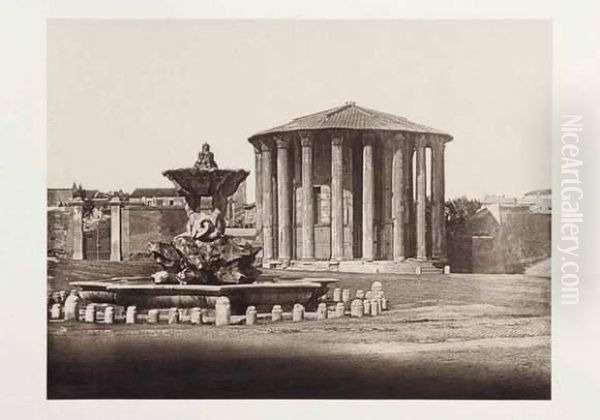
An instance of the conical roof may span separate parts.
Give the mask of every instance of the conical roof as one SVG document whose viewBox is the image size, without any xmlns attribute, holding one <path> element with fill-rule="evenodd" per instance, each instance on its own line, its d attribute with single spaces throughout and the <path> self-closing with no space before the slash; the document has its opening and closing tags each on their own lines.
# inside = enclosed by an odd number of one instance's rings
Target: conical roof
<svg viewBox="0 0 600 420">
<path fill-rule="evenodd" d="M 358 106 L 353 102 L 346 102 L 344 105 L 294 119 L 287 123 L 255 134 L 250 137 L 249 141 L 267 135 L 303 130 L 346 129 L 355 130 L 379 130 L 431 134 L 446 136 L 448 141 L 452 139 L 451 135 L 440 130 L 428 126 L 413 122 L 403 117 Z"/>
</svg>

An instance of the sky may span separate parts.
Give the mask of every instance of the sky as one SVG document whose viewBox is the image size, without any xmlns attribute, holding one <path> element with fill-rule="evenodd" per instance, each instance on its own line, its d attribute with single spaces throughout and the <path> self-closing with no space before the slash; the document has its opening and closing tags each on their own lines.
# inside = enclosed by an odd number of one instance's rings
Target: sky
<svg viewBox="0 0 600 420">
<path fill-rule="evenodd" d="M 221 20 L 71 20 L 48 20 L 47 31 L 47 181 L 48 187 L 70 187 L 74 181 L 90 189 L 131 191 L 138 187 L 170 187 L 170 182 L 160 174 L 165 169 L 192 166 L 204 141 L 210 143 L 220 167 L 254 169 L 254 151 L 246 139 L 255 133 L 301 116 L 355 101 L 357 105 L 395 114 L 452 134 L 455 139 L 446 146 L 446 197 L 481 197 L 486 194 L 522 195 L 529 190 L 551 187 L 551 27 L 549 21 L 507 20 L 387 20 L 383 21 Z M 248 182 L 249 201 L 254 197 L 254 181 Z"/>
</svg>

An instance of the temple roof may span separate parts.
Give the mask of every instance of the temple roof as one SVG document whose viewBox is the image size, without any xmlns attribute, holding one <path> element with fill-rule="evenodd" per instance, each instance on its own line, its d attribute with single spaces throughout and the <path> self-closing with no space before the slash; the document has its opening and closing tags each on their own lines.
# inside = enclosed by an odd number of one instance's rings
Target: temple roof
<svg viewBox="0 0 600 420">
<path fill-rule="evenodd" d="M 453 139 L 451 135 L 437 129 L 417 123 L 411 121 L 403 117 L 358 106 L 353 102 L 347 102 L 343 105 L 316 113 L 296 118 L 287 123 L 252 135 L 248 140 L 252 141 L 256 138 L 266 135 L 304 130 L 340 129 L 363 130 L 375 130 L 396 131 L 439 135 L 447 137 L 447 141 Z"/>
</svg>

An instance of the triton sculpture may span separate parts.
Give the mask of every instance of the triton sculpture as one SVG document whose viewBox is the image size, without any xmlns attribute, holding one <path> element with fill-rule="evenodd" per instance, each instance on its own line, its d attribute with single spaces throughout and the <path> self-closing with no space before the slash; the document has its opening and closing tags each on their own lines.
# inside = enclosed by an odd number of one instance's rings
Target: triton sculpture
<svg viewBox="0 0 600 420">
<path fill-rule="evenodd" d="M 219 169 L 209 145 L 205 143 L 193 167 L 163 171 L 163 175 L 172 181 L 180 194 L 185 197 L 188 220 L 186 232 L 175 237 L 171 243 L 150 242 L 149 249 L 155 259 L 164 269 L 153 276 L 156 283 L 207 284 L 236 284 L 253 282 L 261 272 L 254 267 L 256 254 L 262 249 L 243 239 L 225 235 L 225 220 L 228 197 L 232 195 L 250 173 L 244 170 Z M 201 207 L 202 197 L 210 197 L 212 201 L 212 211 L 206 214 Z"/>
</svg>

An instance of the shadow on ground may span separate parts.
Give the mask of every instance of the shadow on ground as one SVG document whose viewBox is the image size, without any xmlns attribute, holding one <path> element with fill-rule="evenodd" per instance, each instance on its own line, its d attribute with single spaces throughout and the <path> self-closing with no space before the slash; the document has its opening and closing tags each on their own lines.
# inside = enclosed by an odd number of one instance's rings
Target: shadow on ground
<svg viewBox="0 0 600 420">
<path fill-rule="evenodd" d="M 226 327 L 179 325 L 118 325 L 50 323 L 48 329 L 48 399 L 89 399 L 100 398 L 123 399 L 283 398 L 428 399 L 550 399 L 550 292 L 548 279 L 519 276 L 451 275 L 411 276 L 283 272 L 284 276 L 337 277 L 340 287 L 368 290 L 372 281 L 381 281 L 393 309 L 378 318 L 336 320 Z M 82 264 L 57 264 L 50 267 L 50 290 L 64 287 L 72 280 L 92 279 L 110 276 L 147 274 L 157 267 L 146 263 Z"/>
</svg>

